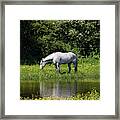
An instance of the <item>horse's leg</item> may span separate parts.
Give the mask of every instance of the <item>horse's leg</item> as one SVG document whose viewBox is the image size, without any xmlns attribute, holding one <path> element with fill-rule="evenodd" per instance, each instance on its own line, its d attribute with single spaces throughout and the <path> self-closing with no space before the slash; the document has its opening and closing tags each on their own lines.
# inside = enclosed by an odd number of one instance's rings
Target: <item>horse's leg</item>
<svg viewBox="0 0 120 120">
<path fill-rule="evenodd" d="M 73 60 L 74 68 L 75 72 L 77 72 L 77 60 L 75 60 L 77 59 Z"/>
<path fill-rule="evenodd" d="M 56 63 L 58 73 L 59 72 L 60 74 L 60 64 L 58 63 Z"/>
<path fill-rule="evenodd" d="M 55 62 L 55 69 L 57 69 L 57 64 Z"/>
<path fill-rule="evenodd" d="M 58 71 L 58 67 L 57 63 L 55 63 L 55 67 L 56 71 Z"/>
<path fill-rule="evenodd" d="M 68 73 L 70 73 L 71 69 L 71 63 L 68 63 Z"/>
</svg>

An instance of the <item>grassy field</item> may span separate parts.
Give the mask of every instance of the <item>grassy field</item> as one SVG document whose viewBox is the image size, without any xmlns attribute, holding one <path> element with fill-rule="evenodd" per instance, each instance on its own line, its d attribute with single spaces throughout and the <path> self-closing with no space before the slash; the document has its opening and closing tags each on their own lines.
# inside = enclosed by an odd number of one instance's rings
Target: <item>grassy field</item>
<svg viewBox="0 0 120 120">
<path fill-rule="evenodd" d="M 78 69 L 77 73 L 74 73 L 74 69 L 73 64 L 71 67 L 72 69 L 70 74 L 68 74 L 68 69 L 67 64 L 65 64 L 61 65 L 61 70 L 62 74 L 56 73 L 55 68 L 53 64 L 49 65 L 49 64 L 45 66 L 46 67 L 42 70 L 39 69 L 39 65 L 30 65 L 32 66 L 26 65 L 21 65 L 20 70 L 20 75 L 21 95 L 20 98 L 24 100 L 25 99 L 44 100 L 54 100 L 52 99 L 61 100 L 96 100 L 100 99 L 100 64 L 99 59 L 91 58 L 83 58 L 78 60 Z M 77 91 L 75 95 L 74 94 L 70 94 L 72 95 L 68 97 L 64 96 L 57 97 L 49 96 L 41 97 L 39 96 L 40 87 L 39 83 L 42 82 L 44 82 L 46 86 L 44 87 L 47 89 L 51 88 L 50 83 L 54 84 L 58 83 L 59 80 L 59 85 L 62 86 L 62 89 L 69 85 L 69 89 L 70 87 L 71 91 L 74 91 L 75 85 L 77 85 Z M 30 92 L 31 90 L 31 98 L 28 93 L 27 97 L 22 94 L 26 92 L 27 95 L 27 91 Z M 39 90 L 37 93 L 36 90 L 37 89 Z M 48 87 L 49 84 L 49 88 Z M 35 92 L 35 96 L 34 94 Z"/>
</svg>

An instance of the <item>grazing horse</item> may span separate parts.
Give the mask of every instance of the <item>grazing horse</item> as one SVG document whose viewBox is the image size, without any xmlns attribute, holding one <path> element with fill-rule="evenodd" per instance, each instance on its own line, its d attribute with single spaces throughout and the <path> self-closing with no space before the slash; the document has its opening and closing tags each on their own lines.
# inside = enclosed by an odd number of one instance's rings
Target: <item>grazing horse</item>
<svg viewBox="0 0 120 120">
<path fill-rule="evenodd" d="M 66 53 L 58 52 L 54 52 L 56 53 L 53 53 L 44 58 L 43 57 L 40 63 L 40 69 L 43 69 L 44 68 L 46 64 L 51 63 L 53 63 L 55 66 L 56 70 L 60 73 L 60 65 L 63 64 L 68 64 L 68 73 L 70 73 L 71 69 L 71 63 L 75 64 L 74 65 L 74 69 L 76 73 L 77 69 L 77 57 L 74 53 L 70 52 Z"/>
</svg>

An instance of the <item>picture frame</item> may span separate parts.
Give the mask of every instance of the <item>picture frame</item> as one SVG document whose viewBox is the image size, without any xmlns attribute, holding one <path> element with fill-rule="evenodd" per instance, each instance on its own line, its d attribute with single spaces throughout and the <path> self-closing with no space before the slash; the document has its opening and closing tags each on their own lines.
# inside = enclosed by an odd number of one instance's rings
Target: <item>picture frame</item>
<svg viewBox="0 0 120 120">
<path fill-rule="evenodd" d="M 49 1 L 2 1 L 1 4 L 1 34 L 0 32 L 1 39 L 0 44 L 1 42 L 1 57 L 0 55 L 1 61 L 0 67 L 1 71 L 0 76 L 0 88 L 1 86 L 0 93 L 0 118 L 3 119 L 116 119 L 116 120 L 120 118 L 120 108 L 119 101 L 120 103 L 119 86 L 119 61 L 120 57 L 119 52 L 120 52 L 119 45 L 119 37 L 120 31 L 119 33 L 120 24 L 120 20 L 119 22 L 120 16 L 120 2 L 117 0 L 110 0 L 90 1 L 85 0 L 85 1 L 80 0 L 76 1 L 71 0 L 67 1 L 51 1 L 47 0 Z M 5 83 L 5 5 L 115 5 L 115 115 L 5 115 L 5 86 L 6 88 Z"/>
</svg>

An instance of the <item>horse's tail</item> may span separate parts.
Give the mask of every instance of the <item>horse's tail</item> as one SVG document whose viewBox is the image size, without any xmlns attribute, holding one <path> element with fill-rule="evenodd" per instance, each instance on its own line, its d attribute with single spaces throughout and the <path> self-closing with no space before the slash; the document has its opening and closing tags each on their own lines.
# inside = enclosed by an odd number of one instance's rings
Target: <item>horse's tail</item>
<svg viewBox="0 0 120 120">
<path fill-rule="evenodd" d="M 73 56 L 73 59 L 74 69 L 76 73 L 77 71 L 78 59 L 77 55 L 73 53 L 72 52 Z"/>
<path fill-rule="evenodd" d="M 75 72 L 77 72 L 78 61 L 78 57 L 76 55 L 76 61 Z"/>
</svg>

